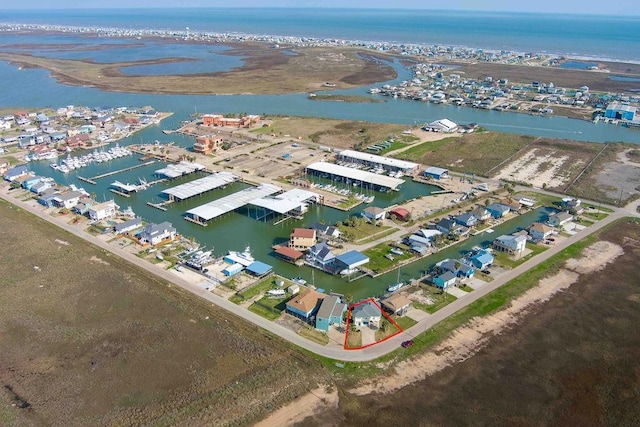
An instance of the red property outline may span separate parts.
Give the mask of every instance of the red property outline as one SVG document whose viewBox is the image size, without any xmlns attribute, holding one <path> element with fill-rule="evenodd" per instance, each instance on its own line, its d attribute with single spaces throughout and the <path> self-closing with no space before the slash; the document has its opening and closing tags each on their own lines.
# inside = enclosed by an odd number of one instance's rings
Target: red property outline
<svg viewBox="0 0 640 427">
<path fill-rule="evenodd" d="M 383 342 L 405 331 L 399 326 L 395 320 L 391 318 L 373 298 L 370 298 L 355 304 L 352 304 L 348 309 L 347 313 L 346 330 L 345 338 L 343 348 L 346 350 L 358 350 L 366 348 Z M 375 304 L 385 318 L 389 320 L 397 329 L 397 332 L 379 341 L 374 342 L 363 346 L 357 347 L 348 347 L 348 336 L 350 328 L 349 328 L 351 321 L 351 313 L 354 308 L 360 305 L 365 304 L 369 302 Z"/>
</svg>

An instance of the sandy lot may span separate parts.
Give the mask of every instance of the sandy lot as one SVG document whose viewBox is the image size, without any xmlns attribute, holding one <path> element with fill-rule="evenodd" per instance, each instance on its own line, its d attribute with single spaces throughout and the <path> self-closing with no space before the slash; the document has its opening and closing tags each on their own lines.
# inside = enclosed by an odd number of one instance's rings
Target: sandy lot
<svg viewBox="0 0 640 427">
<path fill-rule="evenodd" d="M 495 178 L 530 183 L 535 187 L 542 188 L 543 184 L 551 188 L 555 188 L 568 184 L 569 177 L 563 174 L 570 156 L 557 156 L 550 153 L 541 155 L 538 154 L 538 150 L 534 148 L 504 167 Z"/>
</svg>

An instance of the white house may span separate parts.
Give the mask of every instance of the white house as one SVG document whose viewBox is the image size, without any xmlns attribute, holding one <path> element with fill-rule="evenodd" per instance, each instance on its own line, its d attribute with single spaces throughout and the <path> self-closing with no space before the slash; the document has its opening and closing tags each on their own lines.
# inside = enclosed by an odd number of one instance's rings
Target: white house
<svg viewBox="0 0 640 427">
<path fill-rule="evenodd" d="M 378 207 L 367 207 L 363 212 L 363 216 L 373 221 L 381 220 L 385 218 L 386 212 L 387 211 L 383 209 Z"/>
<path fill-rule="evenodd" d="M 71 209 L 78 204 L 82 195 L 81 191 L 69 191 L 69 192 L 57 195 L 53 198 L 53 202 L 54 206 L 61 208 Z"/>
<path fill-rule="evenodd" d="M 441 132 L 450 133 L 455 131 L 459 128 L 457 124 L 450 120 L 445 118 L 446 119 L 441 119 L 430 123 L 424 126 L 422 130 L 428 131 Z"/>
<path fill-rule="evenodd" d="M 554 227 L 561 227 L 565 225 L 567 223 L 573 220 L 573 215 L 567 212 L 560 212 L 549 216 L 548 223 L 550 225 Z"/>
<path fill-rule="evenodd" d="M 522 235 L 502 235 L 497 238 L 493 243 L 493 248 L 498 251 L 505 252 L 512 254 L 520 254 L 525 250 L 527 240 L 526 236 Z"/>
<path fill-rule="evenodd" d="M 541 223 L 534 223 L 529 229 L 529 233 L 534 241 L 543 241 L 553 234 L 554 231 L 552 227 L 546 225 Z"/>
<path fill-rule="evenodd" d="M 104 219 L 110 218 L 115 216 L 117 211 L 118 207 L 113 200 L 112 200 L 94 205 L 88 210 L 88 214 L 90 219 L 96 221 L 100 221 Z"/>
<path fill-rule="evenodd" d="M 168 222 L 164 222 L 159 224 L 148 224 L 139 235 L 139 240 L 141 244 L 149 243 L 154 246 L 160 243 L 165 240 L 173 240 L 177 233 L 176 229 Z"/>
<path fill-rule="evenodd" d="M 351 314 L 351 318 L 353 323 L 356 327 L 367 326 L 379 326 L 382 314 L 380 308 L 372 301 L 367 301 L 366 303 L 360 304 L 353 308 Z"/>
</svg>

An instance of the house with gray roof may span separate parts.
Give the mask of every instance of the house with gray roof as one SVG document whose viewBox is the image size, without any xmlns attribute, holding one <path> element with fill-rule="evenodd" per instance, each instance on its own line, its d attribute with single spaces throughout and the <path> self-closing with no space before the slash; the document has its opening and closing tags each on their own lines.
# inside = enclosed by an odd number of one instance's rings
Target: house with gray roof
<svg viewBox="0 0 640 427">
<path fill-rule="evenodd" d="M 346 304 L 342 303 L 340 296 L 336 295 L 330 295 L 323 298 L 316 316 L 316 323 L 315 325 L 316 329 L 326 332 L 329 330 L 330 326 L 336 324 L 338 325 L 342 322 L 343 316 L 347 308 Z"/>
<path fill-rule="evenodd" d="M 356 305 L 351 311 L 351 319 L 353 323 L 356 327 L 369 326 L 373 326 L 377 327 L 379 326 L 382 315 L 380 307 L 372 301 L 370 300 L 364 303 Z"/>
<path fill-rule="evenodd" d="M 176 237 L 177 231 L 172 225 L 171 223 L 165 221 L 159 224 L 150 223 L 139 233 L 139 242 L 142 244 L 149 244 L 154 246 L 166 240 L 172 240 Z"/>
</svg>

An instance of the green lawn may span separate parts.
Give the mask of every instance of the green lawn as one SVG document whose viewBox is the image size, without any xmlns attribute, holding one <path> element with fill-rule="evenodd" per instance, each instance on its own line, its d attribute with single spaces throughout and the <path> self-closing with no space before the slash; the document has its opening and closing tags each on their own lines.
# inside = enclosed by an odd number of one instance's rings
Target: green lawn
<svg viewBox="0 0 640 427">
<path fill-rule="evenodd" d="M 406 330 L 411 327 L 418 323 L 413 319 L 406 316 L 402 316 L 400 317 L 395 317 L 394 319 L 397 324 L 404 330 Z"/>
<path fill-rule="evenodd" d="M 363 239 L 376 237 L 375 238 L 383 237 L 390 230 L 392 232 L 398 229 L 387 226 L 378 226 L 361 220 L 360 223 L 355 227 L 344 224 L 339 224 L 338 228 L 348 239 L 357 242 Z"/>
<path fill-rule="evenodd" d="M 458 286 L 458 288 L 466 292 L 471 292 L 474 290 L 469 285 L 465 284 Z"/>
<path fill-rule="evenodd" d="M 249 306 L 249 311 L 259 315 L 267 319 L 268 320 L 273 321 L 279 318 L 281 313 L 261 306 L 254 303 Z"/>
<path fill-rule="evenodd" d="M 278 279 L 274 276 L 269 276 L 256 284 L 247 289 L 245 289 L 237 294 L 241 301 L 245 299 L 250 299 L 254 297 L 271 289 L 280 289 L 275 283 Z M 231 301 L 233 297 L 229 299 Z"/>
<path fill-rule="evenodd" d="M 543 252 L 549 247 L 542 244 L 536 244 L 527 242 L 526 247 L 533 252 L 521 257 L 514 257 L 506 253 L 502 252 L 498 252 L 494 253 L 495 263 L 505 268 L 512 269 L 520 265 L 535 256 Z"/>
<path fill-rule="evenodd" d="M 298 330 L 298 334 L 310 340 L 318 343 L 322 345 L 327 345 L 329 342 L 329 338 L 327 334 L 321 331 L 315 329 L 308 325 L 304 325 L 303 327 Z"/>
<path fill-rule="evenodd" d="M 393 254 L 389 252 L 393 247 L 386 243 L 381 243 L 363 252 L 363 253 L 371 259 L 367 267 L 376 272 L 380 272 L 388 270 L 399 263 L 399 262 L 413 258 L 413 256 L 411 252 L 407 250 L 403 250 L 404 254 L 400 255 Z M 388 254 L 392 256 L 395 259 L 392 261 L 384 257 Z"/>
<path fill-rule="evenodd" d="M 362 333 L 359 331 L 349 331 L 348 333 L 347 346 L 349 348 L 358 348 L 362 346 Z"/>
</svg>

